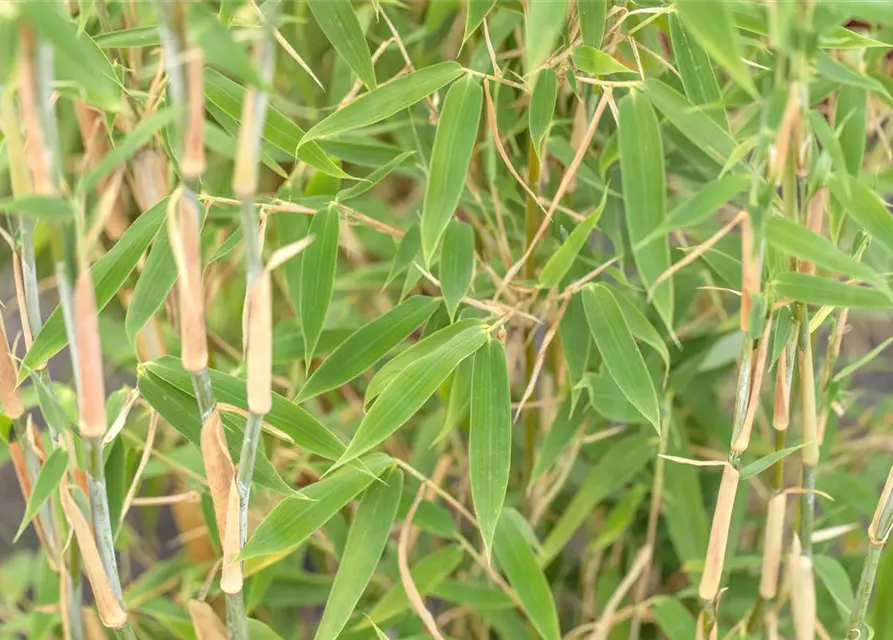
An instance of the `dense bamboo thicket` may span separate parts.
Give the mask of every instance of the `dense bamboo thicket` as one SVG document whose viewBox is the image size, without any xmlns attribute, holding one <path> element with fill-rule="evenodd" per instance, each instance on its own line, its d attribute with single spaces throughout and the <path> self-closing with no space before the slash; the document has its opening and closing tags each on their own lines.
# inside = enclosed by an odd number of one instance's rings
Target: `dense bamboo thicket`
<svg viewBox="0 0 893 640">
<path fill-rule="evenodd" d="M 475 639 L 626 640 L 893 638 L 893 556 L 884 550 L 893 526 L 893 443 L 889 336 L 893 303 L 893 4 L 884 0 L 144 0 L 0 0 L 0 296 L 0 464 L 6 470 L 0 533 L 0 638 L 249 640 Z"/>
</svg>

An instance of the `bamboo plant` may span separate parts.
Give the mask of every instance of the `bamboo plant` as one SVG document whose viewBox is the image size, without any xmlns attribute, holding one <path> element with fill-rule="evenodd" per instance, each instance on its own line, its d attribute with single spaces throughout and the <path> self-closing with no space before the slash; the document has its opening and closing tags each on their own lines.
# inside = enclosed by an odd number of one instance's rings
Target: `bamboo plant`
<svg viewBox="0 0 893 640">
<path fill-rule="evenodd" d="M 20 496 L 0 560 L 0 636 L 38 638 L 462 638 L 627 639 L 892 637 L 893 559 L 884 552 L 893 524 L 889 388 L 893 174 L 893 15 L 886 3 L 845 1 L 619 2 L 612 0 L 173 0 L 36 3 L 0 1 L 0 200 L 4 294 L 0 327 L 0 464 L 11 463 Z"/>
</svg>

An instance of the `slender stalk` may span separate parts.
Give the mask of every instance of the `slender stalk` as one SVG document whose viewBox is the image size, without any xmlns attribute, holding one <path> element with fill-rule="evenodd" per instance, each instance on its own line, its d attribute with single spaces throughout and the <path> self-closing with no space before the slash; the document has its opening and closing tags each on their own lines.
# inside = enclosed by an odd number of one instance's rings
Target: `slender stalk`
<svg viewBox="0 0 893 640">
<path fill-rule="evenodd" d="M 535 461 L 536 439 L 538 424 L 538 413 L 531 408 L 525 412 L 524 425 L 524 477 L 528 479 L 533 471 Z M 529 249 L 530 245 L 535 242 L 537 231 L 541 223 L 539 203 L 528 193 L 526 202 L 525 225 L 525 252 Z M 532 138 L 528 144 L 528 174 L 527 179 L 529 188 L 533 194 L 538 195 L 539 191 L 540 171 L 540 163 Z M 535 375 L 536 345 L 535 340 L 536 326 L 532 326 L 526 340 L 525 361 L 525 379 L 529 380 Z M 523 277 L 529 280 L 535 277 L 536 264 L 532 254 L 523 266 Z"/>
<path fill-rule="evenodd" d="M 870 602 L 880 558 L 893 527 L 893 468 L 891 468 L 881 496 L 873 519 L 868 529 L 869 547 L 856 593 L 846 638 L 848 640 L 856 640 L 868 637 L 865 620 Z"/>
<path fill-rule="evenodd" d="M 805 305 L 800 306 L 800 326 L 798 346 L 798 359 L 801 387 L 802 418 L 804 447 L 803 452 L 803 484 L 804 492 L 801 498 L 801 524 L 800 535 L 804 555 L 808 557 L 812 555 L 812 536 L 814 520 L 815 498 L 815 473 L 819 460 L 819 448 L 817 428 L 815 397 L 815 383 L 808 312 Z"/>
</svg>

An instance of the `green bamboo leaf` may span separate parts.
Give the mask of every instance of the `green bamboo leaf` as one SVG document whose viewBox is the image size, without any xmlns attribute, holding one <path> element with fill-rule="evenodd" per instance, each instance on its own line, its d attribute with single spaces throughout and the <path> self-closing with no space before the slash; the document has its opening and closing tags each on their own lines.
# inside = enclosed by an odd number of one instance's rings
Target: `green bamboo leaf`
<svg viewBox="0 0 893 640">
<path fill-rule="evenodd" d="M 464 186 L 476 138 L 481 111 L 483 91 L 477 79 L 472 76 L 467 76 L 453 84 L 447 93 L 436 131 L 430 164 L 429 176 L 426 182 L 421 225 L 422 248 L 426 266 L 431 264 L 438 244 L 459 202 Z"/>
<path fill-rule="evenodd" d="M 833 381 L 836 382 L 843 380 L 859 369 L 868 364 L 893 343 L 893 336 L 889 337 L 869 352 L 855 361 L 845 367 L 834 376 Z"/>
<path fill-rule="evenodd" d="M 414 296 L 353 333 L 331 353 L 331 354 L 309 378 L 295 400 L 298 404 L 349 382 L 372 366 L 403 341 L 420 325 L 427 320 L 439 305 L 441 301 L 424 296 Z"/>
<path fill-rule="evenodd" d="M 817 53 L 816 68 L 819 74 L 839 85 L 844 85 L 866 90 L 879 95 L 889 101 L 891 100 L 890 94 L 881 82 L 870 76 L 862 74 L 852 69 L 823 51 Z"/>
<path fill-rule="evenodd" d="M 848 170 L 847 163 L 840 142 L 834 133 L 823 115 L 814 110 L 809 112 L 809 117 L 813 131 L 820 142 L 824 151 L 828 153 L 831 159 L 835 171 L 838 175 L 843 176 L 847 174 Z"/>
<path fill-rule="evenodd" d="M 438 584 L 455 570 L 463 558 L 463 550 L 456 545 L 447 545 L 420 559 L 417 564 L 411 568 L 410 573 L 420 595 L 424 596 L 431 592 Z M 396 584 L 376 602 L 369 612 L 367 618 L 355 626 L 352 630 L 360 630 L 369 628 L 374 624 L 382 624 L 410 608 L 411 604 L 405 592 L 402 582 L 398 580 Z"/>
<path fill-rule="evenodd" d="M 263 82 L 244 44 L 236 41 L 230 32 L 208 6 L 203 3 L 194 2 L 187 5 L 187 16 L 186 25 L 190 40 L 197 43 L 203 51 L 205 61 L 209 64 L 216 66 L 241 83 L 261 87 Z"/>
<path fill-rule="evenodd" d="M 856 260 L 824 237 L 816 234 L 802 225 L 778 216 L 773 216 L 766 223 L 766 239 L 770 246 L 785 254 L 815 263 L 819 267 L 881 286 L 885 286 L 883 279 L 867 265 Z"/>
<path fill-rule="evenodd" d="M 700 469 L 690 465 L 664 463 L 664 488 L 662 496 L 664 518 L 669 538 L 682 564 L 703 560 L 707 548 L 710 525 L 703 497 Z M 667 453 L 686 458 L 692 458 L 689 441 L 676 421 L 671 421 L 667 441 Z"/>
<path fill-rule="evenodd" d="M 93 41 L 102 49 L 129 48 L 159 46 L 161 42 L 159 31 L 157 25 L 148 25 L 113 31 L 105 33 L 97 34 Z"/>
<path fill-rule="evenodd" d="M 678 599 L 669 597 L 660 597 L 652 608 L 657 625 L 669 640 L 689 640 L 697 636 L 696 619 Z"/>
<path fill-rule="evenodd" d="M 15 543 L 41 508 L 45 505 L 58 486 L 66 470 L 68 459 L 67 451 L 60 447 L 52 451 L 41 467 L 35 482 L 25 510 L 25 513 L 12 543 Z M 52 526 L 51 523 L 43 523 L 43 527 Z"/>
<path fill-rule="evenodd" d="M 0 80 L 5 86 L 11 78 L 12 74 L 16 67 L 18 47 L 18 25 L 13 15 L 0 17 Z"/>
<path fill-rule="evenodd" d="M 385 365 L 374 375 L 367 388 L 365 396 L 365 404 L 369 405 L 394 379 L 412 363 L 433 353 L 465 333 L 475 333 L 480 325 L 478 320 L 470 318 L 454 323 L 427 336 L 395 357 Z"/>
<path fill-rule="evenodd" d="M 363 460 L 366 467 L 374 476 L 355 468 L 341 468 L 335 473 L 305 488 L 302 492 L 307 499 L 286 498 L 260 523 L 241 551 L 240 558 L 245 559 L 271 554 L 298 547 L 342 509 L 356 496 L 372 483 L 392 462 L 391 458 L 383 454 L 374 454 Z"/>
<path fill-rule="evenodd" d="M 306 162 L 311 166 L 331 176 L 345 178 L 350 177 L 325 154 L 316 143 L 305 140 L 305 132 L 276 108 L 269 105 L 264 123 L 263 137 L 266 142 L 283 152 Z M 205 95 L 210 107 L 215 106 L 235 125 L 236 131 L 241 120 L 242 105 L 246 89 L 209 67 L 205 73 Z"/>
<path fill-rule="evenodd" d="M 460 76 L 463 72 L 461 65 L 452 61 L 438 63 L 406 75 L 366 93 L 347 105 L 339 109 L 311 128 L 299 142 L 299 149 L 314 140 L 350 131 L 379 122 L 418 102 Z"/>
<path fill-rule="evenodd" d="M 421 250 L 421 232 L 418 224 L 413 224 L 406 232 L 400 240 L 384 286 L 388 286 L 393 280 L 413 263 Z"/>
<path fill-rule="evenodd" d="M 842 86 L 838 94 L 835 109 L 835 121 L 840 128 L 839 138 L 846 162 L 849 174 L 858 177 L 862 166 L 866 143 L 867 117 L 867 93 L 865 89 L 849 86 Z"/>
<path fill-rule="evenodd" d="M 449 386 L 449 395 L 441 429 L 434 441 L 435 446 L 450 433 L 468 414 L 471 392 L 474 358 L 465 358 L 458 366 L 445 386 Z"/>
<path fill-rule="evenodd" d="M 190 453 L 195 455 L 196 473 L 202 473 L 200 453 L 200 433 L 202 424 L 195 398 L 181 388 L 171 384 L 166 380 L 144 369 L 138 372 L 138 388 L 141 395 L 165 422 L 174 427 L 192 446 Z M 252 483 L 281 495 L 299 495 L 280 476 L 263 450 L 258 450 Z M 238 459 L 245 430 L 227 414 L 223 414 L 223 423 L 229 452 L 233 459 Z"/>
<path fill-rule="evenodd" d="M 466 0 L 466 20 L 463 38 L 463 44 L 467 41 L 470 36 L 483 22 L 487 15 L 496 3 L 496 0 Z"/>
<path fill-rule="evenodd" d="M 376 78 L 370 53 L 363 30 L 349 0 L 309 0 L 308 5 L 318 25 L 334 48 L 369 90 L 376 88 Z"/>
<path fill-rule="evenodd" d="M 167 197 L 153 207 L 136 218 L 118 240 L 115 245 L 93 264 L 90 271 L 95 291 L 97 310 L 101 311 L 115 295 L 137 264 L 143 253 L 154 238 L 163 224 L 166 216 Z M 58 305 L 50 316 L 23 359 L 19 374 L 20 381 L 67 345 L 68 341 L 61 309 Z"/>
<path fill-rule="evenodd" d="M 570 540 L 575 532 L 592 513 L 595 506 L 627 483 L 650 461 L 654 459 L 656 452 L 653 436 L 638 434 L 626 437 L 612 445 L 603 455 L 585 478 L 568 506 L 562 511 L 561 516 L 544 541 L 538 559 L 540 566 L 547 566 Z"/>
<path fill-rule="evenodd" d="M 879 195 L 861 183 L 857 178 L 850 176 L 834 176 L 829 184 L 834 196 L 843 203 L 847 205 L 846 210 L 851 218 L 877 241 L 881 243 L 889 251 L 893 251 L 893 221 L 886 204 Z"/>
<path fill-rule="evenodd" d="M 723 165 L 735 150 L 736 141 L 715 119 L 711 117 L 706 109 L 693 104 L 684 96 L 668 85 L 657 79 L 649 78 L 645 83 L 645 92 L 651 102 L 682 134 L 719 164 Z"/>
<path fill-rule="evenodd" d="M 461 301 L 467 294 L 473 278 L 474 266 L 474 229 L 468 224 L 456 219 L 451 219 L 448 224 L 444 237 L 439 266 L 439 274 L 442 294 L 451 320 L 455 318 L 455 314 Z M 422 230 L 424 234 L 424 221 Z"/>
<path fill-rule="evenodd" d="M 393 378 L 364 417 L 346 450 L 336 464 L 340 466 L 364 454 L 383 441 L 413 416 L 434 393 L 459 363 L 483 345 L 488 337 L 482 326 L 478 325 L 455 336 L 440 348 L 422 358 L 415 359 Z"/>
<path fill-rule="evenodd" d="M 780 297 L 793 299 L 799 302 L 811 304 L 843 308 L 886 309 L 893 307 L 893 300 L 886 294 L 877 290 L 844 283 L 838 280 L 798 273 L 789 272 L 779 275 L 774 282 L 776 294 Z"/>
<path fill-rule="evenodd" d="M 395 468 L 382 475 L 381 482 L 375 482 L 364 492 L 349 532 L 337 573 L 315 636 L 315 640 L 335 640 L 344 628 L 373 575 L 386 544 L 397 512 L 403 485 L 403 472 Z"/>
<path fill-rule="evenodd" d="M 55 69 L 59 79 L 71 81 L 81 86 L 87 100 L 93 104 L 105 110 L 116 112 L 120 109 L 122 98 L 122 86 L 110 61 L 87 33 L 79 29 L 77 24 L 70 19 L 66 6 L 58 4 L 23 3 L 16 7 L 40 38 L 52 44 L 55 51 L 54 61 Z"/>
<path fill-rule="evenodd" d="M 625 217 L 636 265 L 640 278 L 649 288 L 670 265 L 669 245 L 665 237 L 640 247 L 639 243 L 655 228 L 662 224 L 666 216 L 666 184 L 662 141 L 656 117 L 650 105 L 640 92 L 633 90 L 619 104 L 619 137 Z M 653 302 L 665 325 L 671 328 L 674 308 L 672 280 L 668 278 L 653 291 Z"/>
<path fill-rule="evenodd" d="M 651 377 L 621 309 L 614 295 L 606 285 L 600 284 L 586 287 L 583 292 L 583 302 L 587 318 L 594 341 L 602 355 L 606 367 L 626 398 L 643 414 L 659 433 L 660 429 L 660 418 L 658 401 Z"/>
<path fill-rule="evenodd" d="M 569 0 L 532 0 L 527 4 L 526 27 L 524 45 L 524 49 L 526 53 L 526 72 L 531 73 L 537 70 L 545 62 L 555 49 L 560 36 L 566 25 L 570 4 Z"/>
<path fill-rule="evenodd" d="M 327 311 L 332 297 L 337 261 L 340 219 L 338 211 L 332 207 L 316 212 L 310 225 L 309 233 L 315 240 L 301 253 L 301 281 L 298 304 L 305 345 L 305 356 L 308 366 L 313 355 L 323 328 Z"/>
<path fill-rule="evenodd" d="M 546 640 L 559 640 L 561 636 L 557 612 L 548 581 L 537 563 L 528 540 L 533 534 L 524 518 L 514 508 L 508 508 L 503 511 L 496 530 L 494 549 L 500 566 L 517 595 L 527 616 L 542 638 Z"/>
<path fill-rule="evenodd" d="M 133 343 L 139 332 L 164 302 L 176 282 L 178 273 L 167 234 L 163 232 L 157 236 L 151 248 L 133 292 L 125 317 L 125 327 L 128 339 Z"/>
<path fill-rule="evenodd" d="M 544 152 L 543 144 L 552 123 L 556 102 L 558 85 L 556 72 L 551 68 L 544 68 L 537 73 L 533 88 L 528 111 L 529 133 L 534 149 L 542 162 Z"/>
<path fill-rule="evenodd" d="M 813 559 L 813 564 L 816 573 L 836 604 L 841 620 L 845 623 L 849 622 L 854 603 L 854 595 L 848 572 L 835 557 L 825 555 L 816 555 Z"/>
<path fill-rule="evenodd" d="M 605 367 L 596 373 L 587 372 L 578 386 L 584 387 L 588 390 L 591 407 L 594 411 L 607 420 L 614 422 L 620 422 L 630 424 L 645 424 L 649 422 L 644 416 L 625 396 L 616 382 Z"/>
<path fill-rule="evenodd" d="M 490 557 L 495 533 L 502 509 L 508 485 L 511 463 L 511 394 L 509 386 L 509 376 L 503 344 L 499 340 L 489 339 L 487 343 L 476 352 L 473 362 L 470 409 L 469 458 L 469 473 L 473 505 L 484 544 L 486 556 Z"/>
<path fill-rule="evenodd" d="M 571 412 L 573 412 L 579 397 L 579 384 L 582 380 L 589 362 L 592 342 L 583 306 L 581 294 L 576 294 L 571 297 L 564 315 L 561 319 L 559 325 L 559 337 L 566 362 L 569 379 L 572 386 L 571 391 Z"/>
<path fill-rule="evenodd" d="M 30 219 L 65 223 L 73 221 L 76 215 L 73 203 L 69 200 L 61 197 L 38 195 L 27 195 L 17 198 L 6 198 L 0 199 L 0 211 L 11 215 L 15 215 Z"/>
<path fill-rule="evenodd" d="M 580 251 L 586 243 L 602 215 L 607 201 L 608 190 L 605 188 L 600 204 L 590 215 L 577 225 L 557 251 L 551 255 L 539 276 L 538 287 L 548 289 L 558 285 L 571 268 Z"/>
<path fill-rule="evenodd" d="M 253 640 L 283 640 L 281 636 L 272 629 L 266 624 L 253 618 L 248 618 L 247 620 L 248 636 Z"/>
<path fill-rule="evenodd" d="M 681 77 L 686 96 L 695 105 L 704 105 L 706 113 L 720 125 L 724 130 L 728 131 L 728 124 L 725 112 L 722 106 L 722 95 L 713 69 L 713 65 L 704 49 L 690 37 L 675 12 L 668 16 L 672 48 L 676 64 Z"/>
<path fill-rule="evenodd" d="M 609 54 L 594 47 L 585 45 L 580 45 L 574 49 L 572 56 L 573 62 L 577 69 L 589 75 L 597 77 L 611 75 L 617 73 L 636 73 L 634 70 L 622 64 Z"/>
<path fill-rule="evenodd" d="M 779 461 L 806 446 L 806 442 L 798 445 L 775 451 L 745 466 L 740 469 L 740 478 L 743 480 L 758 475 Z"/>
<path fill-rule="evenodd" d="M 742 57 L 740 39 L 734 25 L 727 3 L 721 2 L 701 2 L 697 0 L 676 0 L 676 11 L 687 30 L 709 54 L 715 60 L 725 67 L 732 79 L 752 96 L 756 97 L 758 94 Z"/>
<path fill-rule="evenodd" d="M 264 417 L 265 422 L 281 432 L 297 446 L 328 459 L 335 460 L 341 455 L 345 448 L 343 443 L 327 428 L 306 411 L 279 394 L 273 393 L 271 410 Z M 183 369 L 179 358 L 165 356 L 143 365 L 143 368 L 194 399 L 195 394 L 190 375 Z M 247 401 L 245 380 L 210 368 L 209 372 L 215 397 L 221 402 L 247 410 Z"/>
<path fill-rule="evenodd" d="M 392 173 L 396 169 L 402 166 L 408 159 L 417 153 L 413 151 L 407 151 L 400 154 L 372 172 L 362 180 L 353 185 L 338 192 L 336 198 L 340 203 L 357 197 L 370 190 Z"/>
<path fill-rule="evenodd" d="M 727 174 L 700 187 L 695 194 L 675 207 L 668 216 L 668 229 L 680 229 L 696 225 L 706 220 L 721 207 L 750 186 L 752 178 L 745 174 Z"/>
<path fill-rule="evenodd" d="M 629 329 L 633 336 L 653 348 L 660 356 L 667 370 L 670 366 L 670 355 L 666 343 L 657 330 L 635 304 L 622 292 L 608 285 L 603 285 L 610 288 L 615 300 L 618 304 Z"/>
<path fill-rule="evenodd" d="M 527 486 L 533 486 L 542 474 L 552 467 L 564 449 L 574 440 L 574 436 L 581 431 L 585 424 L 585 419 L 582 411 L 576 411 L 572 404 L 571 398 L 567 398 L 561 403 L 537 453 L 537 460 Z"/>
<path fill-rule="evenodd" d="M 598 535 L 588 546 L 589 551 L 595 553 L 601 552 L 609 547 L 622 537 L 633 524 L 637 512 L 647 491 L 644 485 L 635 485 L 624 494 L 605 519 Z"/>
<path fill-rule="evenodd" d="M 600 48 L 602 43 L 605 28 L 608 0 L 577 0 L 577 8 L 581 31 L 583 44 L 595 48 Z"/>
</svg>

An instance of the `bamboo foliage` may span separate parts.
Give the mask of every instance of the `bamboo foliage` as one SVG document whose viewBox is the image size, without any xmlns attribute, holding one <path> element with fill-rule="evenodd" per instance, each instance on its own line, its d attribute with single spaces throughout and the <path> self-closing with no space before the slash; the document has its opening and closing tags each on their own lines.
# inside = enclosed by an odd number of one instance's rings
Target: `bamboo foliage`
<svg viewBox="0 0 893 640">
<path fill-rule="evenodd" d="M 888 430 L 886 325 L 893 307 L 891 14 L 880 2 L 674 2 L 562 1 L 168 0 L 44 4 L 0 1 L 0 267 L 15 287 L 0 317 L 0 461 L 12 463 L 25 503 L 17 538 L 33 528 L 40 547 L 3 554 L 4 604 L 0 635 L 46 637 L 348 638 L 387 637 L 613 639 L 893 637 L 893 620 L 886 612 L 893 576 L 885 548 L 893 525 Z"/>
</svg>

